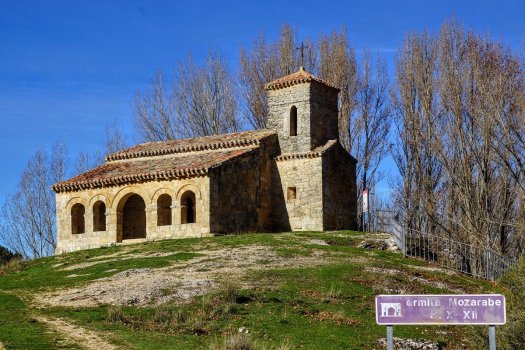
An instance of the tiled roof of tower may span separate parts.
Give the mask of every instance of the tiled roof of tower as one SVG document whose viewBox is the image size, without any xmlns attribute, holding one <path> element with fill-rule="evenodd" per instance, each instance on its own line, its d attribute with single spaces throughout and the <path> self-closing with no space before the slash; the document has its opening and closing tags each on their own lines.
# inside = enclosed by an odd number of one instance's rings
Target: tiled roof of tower
<svg viewBox="0 0 525 350">
<path fill-rule="evenodd" d="M 303 83 L 307 83 L 313 81 L 320 83 L 331 88 L 335 89 L 339 91 L 339 88 L 323 80 L 304 70 L 304 68 L 300 66 L 300 70 L 296 72 L 273 81 L 266 84 L 264 87 L 267 90 L 275 90 L 284 88 Z"/>
<path fill-rule="evenodd" d="M 58 193 L 62 192 L 77 191 L 86 189 L 116 186 L 125 184 L 149 181 L 168 180 L 193 177 L 206 175 L 210 169 L 217 167 L 233 159 L 256 150 L 262 140 L 275 134 L 275 132 L 267 130 L 254 131 L 188 139 L 140 144 L 107 157 L 107 162 L 89 171 L 67 180 L 54 185 L 53 190 Z"/>
</svg>

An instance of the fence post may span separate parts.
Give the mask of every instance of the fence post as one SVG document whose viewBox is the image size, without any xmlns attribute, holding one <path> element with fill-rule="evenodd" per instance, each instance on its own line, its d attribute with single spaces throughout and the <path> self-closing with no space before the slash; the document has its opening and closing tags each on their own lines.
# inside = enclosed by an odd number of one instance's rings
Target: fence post
<svg viewBox="0 0 525 350">
<path fill-rule="evenodd" d="M 406 234 L 406 229 L 404 225 L 403 225 L 401 229 L 401 237 L 403 248 L 402 246 L 403 256 L 405 259 L 407 255 L 407 251 Z"/>
<path fill-rule="evenodd" d="M 492 280 L 491 274 L 490 274 L 489 270 L 490 256 L 489 258 L 490 252 L 487 250 L 485 253 L 486 272 L 486 276 L 487 280 Z"/>
</svg>

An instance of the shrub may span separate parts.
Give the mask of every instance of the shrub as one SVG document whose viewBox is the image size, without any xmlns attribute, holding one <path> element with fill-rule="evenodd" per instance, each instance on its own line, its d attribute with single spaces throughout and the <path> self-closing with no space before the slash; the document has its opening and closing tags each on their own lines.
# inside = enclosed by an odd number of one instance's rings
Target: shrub
<svg viewBox="0 0 525 350">
<path fill-rule="evenodd" d="M 509 292 L 506 293 L 507 309 L 507 324 L 498 328 L 497 334 L 498 336 L 498 348 L 504 349 L 520 350 L 525 349 L 525 257 L 522 257 L 517 265 L 506 273 L 499 281 L 502 286 Z"/>
<path fill-rule="evenodd" d="M 23 269 L 25 265 L 25 262 L 19 258 L 13 258 L 15 259 L 11 259 L 6 262 L 0 264 L 0 276 L 3 275 L 19 271 Z"/>
<path fill-rule="evenodd" d="M 18 253 L 13 253 L 6 248 L 2 246 L 0 246 L 0 265 L 3 265 L 1 264 L 6 263 L 13 259 L 20 259 L 23 257 Z"/>
<path fill-rule="evenodd" d="M 110 306 L 107 311 L 107 320 L 114 323 L 127 323 L 127 321 L 125 317 L 121 306 Z"/>
<path fill-rule="evenodd" d="M 213 343 L 209 350 L 255 350 L 255 346 L 248 335 L 241 333 L 234 333 L 236 334 L 229 335 L 224 337 L 222 342 L 218 343 Z"/>
<path fill-rule="evenodd" d="M 226 283 L 222 285 L 219 289 L 217 294 L 221 302 L 233 304 L 237 303 L 237 298 L 239 297 L 239 293 L 240 289 L 237 283 L 229 281 L 226 282 Z"/>
<path fill-rule="evenodd" d="M 6 248 L 0 245 L 0 275 L 4 275 L 8 273 L 15 272 L 20 270 L 24 267 L 24 263 L 22 259 L 22 255 L 18 253 L 13 253 Z"/>
</svg>

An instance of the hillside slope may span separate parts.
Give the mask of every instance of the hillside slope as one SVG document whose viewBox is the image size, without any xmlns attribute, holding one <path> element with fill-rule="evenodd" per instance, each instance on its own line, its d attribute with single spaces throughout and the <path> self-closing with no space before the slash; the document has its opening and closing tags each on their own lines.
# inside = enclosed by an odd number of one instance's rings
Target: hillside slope
<svg viewBox="0 0 525 350">
<path fill-rule="evenodd" d="M 499 292 L 496 285 L 451 272 L 415 259 L 404 259 L 401 254 L 384 250 L 383 236 L 364 236 L 355 232 L 317 233 L 250 234 L 197 239 L 187 239 L 118 246 L 73 253 L 30 262 L 20 270 L 0 276 L 0 344 L 9 349 L 221 349 L 224 341 L 256 343 L 257 349 L 379 349 L 378 339 L 384 337 L 385 327 L 375 325 L 374 298 L 375 294 L 406 293 L 476 293 Z M 428 339 L 448 349 L 476 348 L 467 342 L 468 327 L 439 327 L 408 326 L 395 328 L 396 337 Z M 231 338 L 240 331 L 244 336 Z"/>
</svg>

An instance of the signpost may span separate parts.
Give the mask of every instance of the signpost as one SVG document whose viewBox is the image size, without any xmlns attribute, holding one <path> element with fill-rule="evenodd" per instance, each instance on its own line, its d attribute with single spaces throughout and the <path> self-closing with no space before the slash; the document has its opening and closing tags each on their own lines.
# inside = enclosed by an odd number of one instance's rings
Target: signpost
<svg viewBox="0 0 525 350">
<path fill-rule="evenodd" d="M 368 189 L 364 189 L 362 192 L 363 208 L 363 213 L 368 213 L 368 206 L 369 208 L 368 201 Z"/>
<path fill-rule="evenodd" d="M 488 325 L 490 350 L 496 350 L 495 327 L 506 323 L 506 313 L 505 296 L 497 294 L 488 294 L 484 295 L 376 295 L 376 323 L 382 325 L 387 325 L 387 350 L 393 350 L 393 325 Z"/>
<path fill-rule="evenodd" d="M 368 231 L 370 231 L 370 227 L 369 206 L 369 194 L 368 189 L 365 188 L 362 192 L 362 223 L 363 231 L 366 231 L 366 223 L 369 226 Z"/>
</svg>

